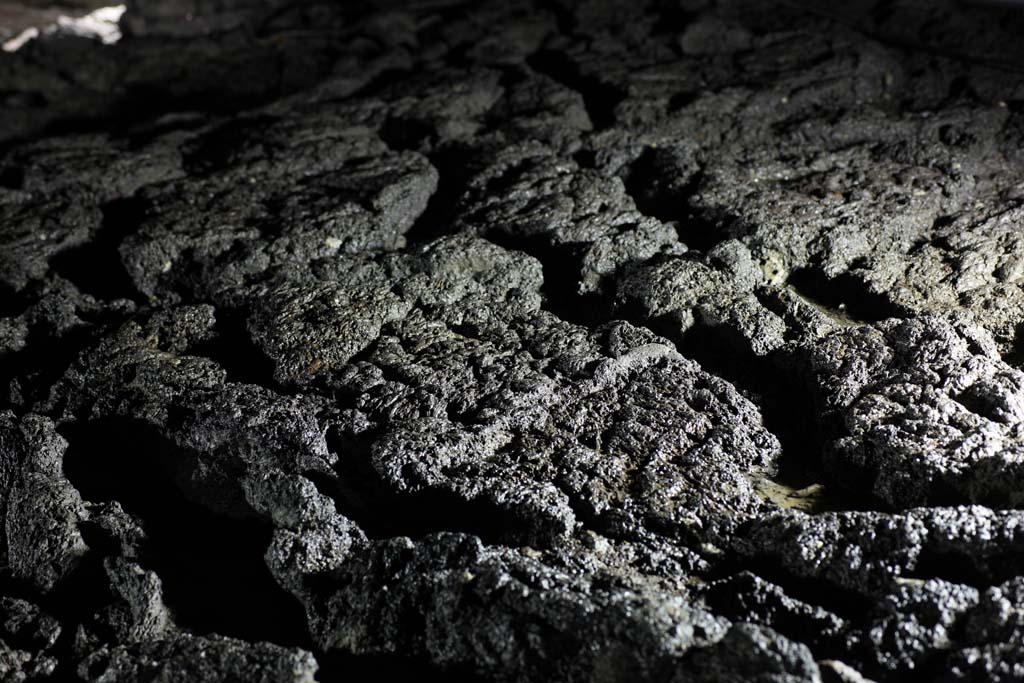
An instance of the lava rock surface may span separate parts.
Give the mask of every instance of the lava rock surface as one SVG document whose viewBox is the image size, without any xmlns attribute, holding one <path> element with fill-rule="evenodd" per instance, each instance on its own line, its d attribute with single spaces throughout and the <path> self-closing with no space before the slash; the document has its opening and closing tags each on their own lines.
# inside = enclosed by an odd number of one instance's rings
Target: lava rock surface
<svg viewBox="0 0 1024 683">
<path fill-rule="evenodd" d="M 385 2 L 130 0 L 115 45 L 57 25 L 0 58 L 0 680 L 308 682 L 420 677 L 472 681 L 1024 682 L 1024 152 L 1024 13 L 948 2 L 856 0 L 837 9 L 799 0 L 389 0 Z M 54 13 L 25 2 L 18 23 Z"/>
</svg>

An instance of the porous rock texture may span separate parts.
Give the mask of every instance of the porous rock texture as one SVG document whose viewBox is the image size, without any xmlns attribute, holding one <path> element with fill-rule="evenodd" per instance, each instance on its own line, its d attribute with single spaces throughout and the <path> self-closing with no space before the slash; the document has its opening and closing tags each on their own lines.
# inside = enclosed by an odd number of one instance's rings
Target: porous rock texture
<svg viewBox="0 0 1024 683">
<path fill-rule="evenodd" d="M 1024 13 L 934 0 L 807 2 L 799 0 L 402 0 L 342 2 L 266 0 L 130 0 L 116 45 L 56 27 L 0 58 L 0 681 L 294 681 L 372 680 L 760 682 L 1024 681 L 1024 373 L 1019 369 L 1024 315 Z M 22 25 L 62 10 L 33 2 L 4 9 Z M 69 3 L 77 17 L 95 3 Z"/>
</svg>

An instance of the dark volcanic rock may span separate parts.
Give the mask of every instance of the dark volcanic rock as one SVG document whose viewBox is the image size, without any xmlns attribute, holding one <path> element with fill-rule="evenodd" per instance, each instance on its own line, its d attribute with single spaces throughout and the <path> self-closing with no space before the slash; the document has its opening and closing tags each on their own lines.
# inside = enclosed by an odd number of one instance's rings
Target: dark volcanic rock
<svg viewBox="0 0 1024 683">
<path fill-rule="evenodd" d="M 1024 374 L 1019 370 L 1024 304 L 1021 12 L 969 3 L 859 0 L 836 8 L 795 0 L 614 0 L 133 1 L 107 42 L 53 12 L 87 13 L 92 3 L 50 10 L 33 0 L 0 13 L 41 32 L 0 52 L 0 672 L 2 681 L 313 681 L 426 678 L 515 681 L 754 681 L 773 683 L 1021 680 L 1024 601 Z"/>
<path fill-rule="evenodd" d="M 252 644 L 230 639 L 184 636 L 170 641 L 153 641 L 140 646 L 119 646 L 94 653 L 84 660 L 78 671 L 80 680 L 93 681 L 136 681 L 144 677 L 153 677 L 167 682 L 243 680 L 264 683 L 312 683 L 317 669 L 315 662 L 309 653 L 286 649 L 267 643 Z"/>
<path fill-rule="evenodd" d="M 888 320 L 875 327 L 850 328 L 827 336 L 798 353 L 807 353 L 819 405 L 829 420 L 834 420 L 836 436 L 824 458 L 837 479 L 853 489 L 874 495 L 895 509 L 934 503 L 983 503 L 997 507 L 1020 507 L 1019 437 L 1024 409 L 1024 374 L 1000 360 L 992 339 L 982 330 L 969 324 L 956 326 L 931 318 L 904 321 Z"/>
<path fill-rule="evenodd" d="M 188 142 L 186 164 L 195 169 L 195 177 L 150 185 L 138 193 L 143 218 L 137 231 L 120 246 L 125 267 L 139 291 L 156 300 L 225 300 L 232 290 L 262 276 L 267 269 L 302 268 L 311 260 L 332 255 L 391 249 L 403 245 L 403 236 L 424 209 L 437 184 L 437 173 L 422 156 L 410 152 L 393 153 L 357 119 L 330 115 L 268 123 L 258 118 L 245 128 L 232 121 Z M 254 156 L 250 145 L 257 145 L 263 152 Z"/>
</svg>

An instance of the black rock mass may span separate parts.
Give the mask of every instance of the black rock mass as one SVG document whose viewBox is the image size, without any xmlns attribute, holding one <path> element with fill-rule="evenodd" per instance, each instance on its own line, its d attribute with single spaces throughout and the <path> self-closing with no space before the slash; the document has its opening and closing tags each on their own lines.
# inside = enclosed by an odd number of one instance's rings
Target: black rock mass
<svg viewBox="0 0 1024 683">
<path fill-rule="evenodd" d="M 765 683 L 1021 682 L 1024 674 L 1024 7 L 938 0 L 375 0 L 129 0 L 126 7 L 27 0 L 0 5 L 0 582 L 0 681 L 207 682 L 418 681 Z"/>
</svg>

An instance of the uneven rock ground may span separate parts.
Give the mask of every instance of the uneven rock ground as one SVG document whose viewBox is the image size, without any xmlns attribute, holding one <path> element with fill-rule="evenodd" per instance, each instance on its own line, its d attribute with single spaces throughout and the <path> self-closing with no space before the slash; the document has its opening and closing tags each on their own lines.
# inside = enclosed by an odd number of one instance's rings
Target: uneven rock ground
<svg viewBox="0 0 1024 683">
<path fill-rule="evenodd" d="M 0 681 L 295 681 L 369 680 L 762 682 L 1024 681 L 1024 151 L 1024 17 L 1020 10 L 918 0 L 829 3 L 735 0 L 547 0 L 335 2 L 133 0 L 119 23 L 123 38 L 113 46 L 67 27 L 46 29 L 0 60 Z M 54 11 L 35 3 L 5 10 L 25 27 Z"/>
</svg>

